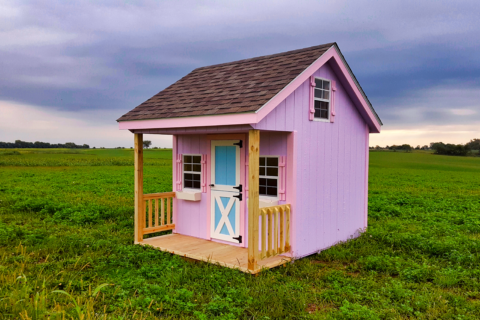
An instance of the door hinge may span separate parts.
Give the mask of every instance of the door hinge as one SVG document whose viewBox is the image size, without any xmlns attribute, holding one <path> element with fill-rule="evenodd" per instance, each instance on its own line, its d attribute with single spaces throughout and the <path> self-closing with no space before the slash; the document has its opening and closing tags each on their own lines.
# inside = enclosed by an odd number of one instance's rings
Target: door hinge
<svg viewBox="0 0 480 320">
<path fill-rule="evenodd" d="M 236 240 L 241 244 L 242 242 L 242 235 L 237 236 L 239 237 L 231 237 Z"/>
<path fill-rule="evenodd" d="M 243 147 L 243 140 L 239 140 L 239 142 L 237 143 L 233 143 L 233 145 L 238 145 L 240 149 L 241 148 Z"/>
<path fill-rule="evenodd" d="M 241 200 L 242 202 L 242 193 L 238 194 L 240 195 L 235 195 L 232 197 L 238 198 L 240 202 Z"/>
<path fill-rule="evenodd" d="M 242 188 L 242 184 L 241 184 L 237 187 L 232 187 L 235 189 L 239 190 L 239 192 L 243 192 Z"/>
</svg>

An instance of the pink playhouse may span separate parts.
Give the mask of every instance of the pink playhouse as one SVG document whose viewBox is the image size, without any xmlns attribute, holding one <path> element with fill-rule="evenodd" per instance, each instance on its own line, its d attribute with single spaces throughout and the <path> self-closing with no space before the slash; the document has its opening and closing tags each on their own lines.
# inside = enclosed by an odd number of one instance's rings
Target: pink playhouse
<svg viewBox="0 0 480 320">
<path fill-rule="evenodd" d="M 119 128 L 133 132 L 135 143 L 135 243 L 150 246 L 192 259 L 201 260 L 252 273 L 284 264 L 293 259 L 310 255 L 358 235 L 367 225 L 369 133 L 379 133 L 382 124 L 335 42 L 319 46 L 195 69 L 178 81 L 119 118 Z M 173 139 L 173 192 L 143 194 L 143 138 L 145 134 L 171 135 Z M 143 239 L 144 235 L 167 230 L 173 233 Z"/>
</svg>

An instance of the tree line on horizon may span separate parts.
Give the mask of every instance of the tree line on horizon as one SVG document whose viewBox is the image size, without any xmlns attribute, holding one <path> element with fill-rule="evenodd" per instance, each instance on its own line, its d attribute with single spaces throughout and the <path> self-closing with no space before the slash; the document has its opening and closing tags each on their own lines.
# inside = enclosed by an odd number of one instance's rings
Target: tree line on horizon
<svg viewBox="0 0 480 320">
<path fill-rule="evenodd" d="M 53 144 L 46 142 L 42 142 L 38 141 L 34 142 L 28 142 L 20 140 L 15 140 L 15 142 L 14 143 L 6 142 L 1 142 L 0 140 L 0 148 L 57 148 L 80 149 L 89 149 L 90 147 L 88 144 L 78 145 L 72 142 L 67 142 L 64 144 L 59 143 L 57 144 Z"/>
<path fill-rule="evenodd" d="M 469 143 L 463 144 L 446 144 L 442 142 L 433 142 L 428 145 L 412 147 L 411 145 L 407 144 L 387 146 L 385 148 L 379 147 L 381 146 L 370 147 L 370 149 L 377 150 L 386 150 L 411 152 L 414 150 L 434 150 L 434 154 L 447 155 L 465 156 L 472 153 L 472 151 L 478 151 L 480 154 L 480 139 L 471 139 Z"/>
</svg>

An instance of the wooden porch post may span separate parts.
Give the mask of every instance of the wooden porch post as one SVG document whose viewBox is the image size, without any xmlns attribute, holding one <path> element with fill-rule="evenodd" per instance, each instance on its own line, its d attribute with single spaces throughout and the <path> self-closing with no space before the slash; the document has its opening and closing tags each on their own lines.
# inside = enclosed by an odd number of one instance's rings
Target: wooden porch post
<svg viewBox="0 0 480 320">
<path fill-rule="evenodd" d="M 134 166 L 135 170 L 134 179 L 135 180 L 134 185 L 135 192 L 134 197 L 134 210 L 135 208 L 134 221 L 135 237 L 134 242 L 135 244 L 139 243 L 143 241 L 143 232 L 145 217 L 143 217 L 143 151 L 143 134 L 134 133 Z"/>
<path fill-rule="evenodd" d="M 259 220 L 259 159 L 260 137 L 260 130 L 249 130 L 249 147 L 248 151 L 249 153 L 248 184 L 249 188 L 248 193 L 248 269 L 253 271 L 257 269 L 258 251 L 258 238 L 259 232 L 258 228 Z"/>
</svg>

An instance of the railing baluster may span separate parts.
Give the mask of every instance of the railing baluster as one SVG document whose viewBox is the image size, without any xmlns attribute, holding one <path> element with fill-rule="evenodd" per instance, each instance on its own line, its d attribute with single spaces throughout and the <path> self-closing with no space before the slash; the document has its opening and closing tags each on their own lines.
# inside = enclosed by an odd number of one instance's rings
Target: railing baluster
<svg viewBox="0 0 480 320">
<path fill-rule="evenodd" d="M 269 257 L 273 255 L 273 247 L 272 243 L 273 238 L 272 231 L 272 211 L 271 209 L 267 209 L 268 217 L 268 246 L 267 257 Z"/>
<path fill-rule="evenodd" d="M 171 199 L 169 196 L 167 199 L 167 224 L 170 224 L 171 222 Z"/>
<path fill-rule="evenodd" d="M 152 206 L 153 202 L 152 204 L 152 199 L 150 199 L 149 201 L 148 199 L 149 207 L 149 226 L 152 227 L 153 227 L 153 223 L 152 214 L 153 213 Z"/>
<path fill-rule="evenodd" d="M 261 210 L 262 222 L 262 238 L 261 236 L 262 242 L 262 246 L 261 257 L 262 259 L 266 257 L 266 252 L 267 254 L 266 247 L 266 212 L 265 210 Z"/>
<path fill-rule="evenodd" d="M 144 228 L 148 228 L 148 223 L 147 210 L 148 210 L 147 208 L 148 200 L 146 200 L 144 201 L 143 212 L 144 212 L 143 217 L 143 226 Z"/>
<path fill-rule="evenodd" d="M 162 226 L 165 225 L 165 203 L 164 198 L 162 198 L 160 199 L 161 203 L 161 224 Z"/>
<path fill-rule="evenodd" d="M 279 238 L 278 231 L 278 226 L 279 220 L 278 222 L 279 216 L 279 212 L 278 207 L 275 207 L 274 212 L 274 217 L 273 221 L 274 225 L 274 253 L 275 255 L 279 253 L 278 250 L 278 236 Z"/>
<path fill-rule="evenodd" d="M 159 214 L 158 201 L 160 199 L 155 199 L 155 225 L 157 228 L 159 224 L 158 221 L 158 212 Z"/>
</svg>

